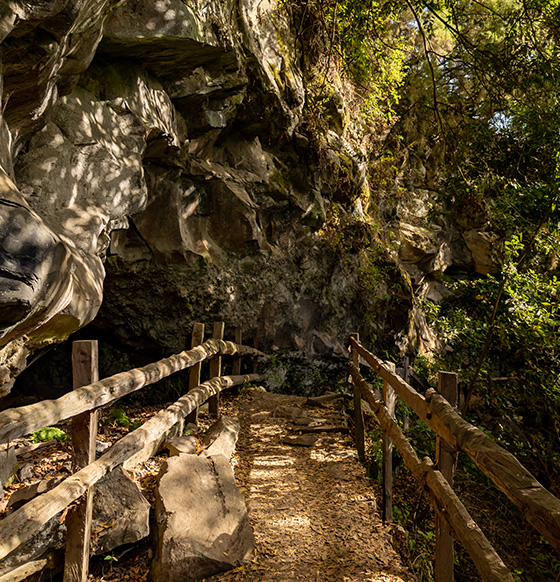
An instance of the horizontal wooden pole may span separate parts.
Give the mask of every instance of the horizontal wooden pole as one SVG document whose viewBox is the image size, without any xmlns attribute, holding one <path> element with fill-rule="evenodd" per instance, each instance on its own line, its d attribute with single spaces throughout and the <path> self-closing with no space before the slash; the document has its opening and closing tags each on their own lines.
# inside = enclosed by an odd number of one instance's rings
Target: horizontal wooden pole
<svg viewBox="0 0 560 582">
<path fill-rule="evenodd" d="M 3 575 L 0 575 L 0 582 L 21 582 L 40 572 L 54 568 L 56 560 L 53 554 L 47 554 L 46 556 L 26 563 L 14 569 Z"/>
<path fill-rule="evenodd" d="M 170 375 L 207 359 L 219 353 L 226 355 L 241 355 L 264 356 L 262 352 L 248 346 L 240 346 L 232 342 L 210 339 L 199 346 L 148 365 L 117 374 L 68 393 L 55 400 L 47 400 L 33 404 L 0 412 L 0 444 L 28 434 L 34 431 L 110 403 L 145 386 L 156 382 Z"/>
<path fill-rule="evenodd" d="M 32 500 L 0 522 L 0 561 L 28 539 L 52 518 L 81 496 L 107 473 L 140 451 L 147 445 L 158 438 L 197 407 L 201 405 L 211 397 L 228 388 L 248 382 L 258 382 L 263 380 L 266 376 L 251 374 L 236 376 L 227 376 L 211 379 L 194 389 L 167 408 L 159 412 L 140 427 L 116 442 L 103 456 L 66 479 L 55 488 Z"/>
<path fill-rule="evenodd" d="M 380 376 L 392 385 L 399 397 L 439 436 L 448 442 L 452 447 L 469 455 L 477 465 L 504 493 L 522 512 L 527 521 L 532 524 L 556 550 L 560 552 L 560 500 L 542 486 L 534 476 L 518 461 L 516 457 L 498 445 L 487 435 L 461 417 L 446 400 L 433 389 L 427 390 L 426 399 L 400 378 L 389 371 L 379 359 L 360 345 L 356 344 L 357 351 Z"/>
<path fill-rule="evenodd" d="M 433 390 L 428 390 L 425 397 L 433 414 L 428 425 L 455 448 L 468 454 L 478 466 L 522 512 L 526 520 L 533 525 L 556 550 L 560 553 L 560 500 L 541 485 L 538 481 L 518 460 L 515 456 L 498 445 L 486 434 L 462 418 L 444 398 Z"/>
<path fill-rule="evenodd" d="M 428 489 L 435 502 L 435 506 L 438 513 L 448 524 L 455 538 L 463 544 L 485 582 L 515 582 L 510 572 L 444 477 L 434 466 L 429 457 L 421 462 L 410 443 L 390 415 L 383 403 L 375 398 L 373 391 L 360 374 L 358 368 L 350 362 L 347 368 L 353 379 L 354 384 L 371 407 L 379 421 L 382 428 L 386 431 L 401 454 L 405 463 L 415 478 Z"/>
<path fill-rule="evenodd" d="M 399 376 L 388 368 L 382 361 L 373 354 L 367 350 L 360 344 L 351 338 L 351 344 L 357 350 L 359 354 L 375 372 L 379 374 L 383 380 L 390 384 L 401 399 L 422 419 L 427 416 L 428 408 L 425 398 L 415 390 Z"/>
</svg>

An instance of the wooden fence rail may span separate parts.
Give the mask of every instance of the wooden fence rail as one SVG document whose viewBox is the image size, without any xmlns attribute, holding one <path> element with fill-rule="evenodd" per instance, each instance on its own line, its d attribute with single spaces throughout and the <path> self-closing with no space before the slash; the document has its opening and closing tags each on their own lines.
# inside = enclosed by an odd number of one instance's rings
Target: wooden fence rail
<svg viewBox="0 0 560 582">
<path fill-rule="evenodd" d="M 107 473 L 130 458 L 170 429 L 197 407 L 225 389 L 248 382 L 257 382 L 263 379 L 261 375 L 249 374 L 249 375 L 217 377 L 205 382 L 147 421 L 141 426 L 118 441 L 100 458 L 67 478 L 55 488 L 28 502 L 24 506 L 0 521 L 0 561 L 22 543 L 28 539 L 53 517 L 62 511 L 85 493 Z"/>
<path fill-rule="evenodd" d="M 469 455 L 483 472 L 491 479 L 522 512 L 524 516 L 551 544 L 556 550 L 560 552 L 560 500 L 546 490 L 518 460 L 479 429 L 466 421 L 456 412 L 457 396 L 457 375 L 440 371 L 438 390 L 428 389 L 425 397 L 417 392 L 390 367 L 362 346 L 355 335 L 350 336 L 350 358 L 348 370 L 353 386 L 370 405 L 383 430 L 383 467 L 384 519 L 391 520 L 391 493 L 390 442 L 394 443 L 414 476 L 424 487 L 432 498 L 436 516 L 436 548 L 434 573 L 436 582 L 453 582 L 453 539 L 460 541 L 467 550 L 485 582 L 513 581 L 513 577 L 452 489 L 457 452 L 461 451 Z M 393 391 L 434 431 L 437 437 L 437 470 L 428 457 L 421 462 L 395 420 Z M 361 360 L 380 375 L 384 382 L 384 403 L 360 375 L 359 365 Z M 360 431 L 361 406 L 357 409 L 356 433 Z M 356 434 L 358 451 L 362 447 L 363 435 Z"/>
<path fill-rule="evenodd" d="M 118 399 L 147 385 L 152 384 L 174 373 L 190 367 L 220 353 L 224 355 L 236 355 L 265 356 L 262 352 L 248 346 L 239 346 L 233 342 L 210 339 L 199 346 L 148 365 L 117 374 L 68 393 L 55 400 L 48 400 L 33 404 L 0 412 L 0 444 L 28 434 L 36 430 L 59 422 L 77 415 L 111 403 Z"/>
<path fill-rule="evenodd" d="M 97 341 L 73 342 L 74 390 L 59 398 L 5 411 L 0 413 L 0 444 L 72 417 L 73 474 L 53 489 L 30 501 L 0 522 L 0 561 L 42 528 L 47 522 L 73 504 L 66 516 L 67 534 L 64 576 L 64 582 L 85 582 L 88 576 L 91 517 L 91 487 L 105 475 L 119 465 L 138 462 L 151 456 L 171 429 L 177 425 L 181 426 L 185 418 L 196 418 L 198 407 L 208 401 L 214 414 L 218 414 L 219 395 L 223 390 L 249 382 L 259 382 L 266 377 L 257 373 L 241 375 L 241 356 L 251 356 L 254 360 L 265 355 L 253 348 L 240 345 L 242 331 L 236 330 L 235 336 L 238 343 L 223 341 L 224 322 L 217 322 L 214 326 L 213 338 L 203 343 L 204 325 L 197 323 L 193 329 L 192 349 L 137 369 L 121 373 L 99 381 L 97 374 Z M 96 460 L 94 455 L 97 424 L 97 409 L 143 387 L 190 367 L 189 393 L 113 444 L 109 451 Z M 234 356 L 232 376 L 221 376 L 221 358 L 224 354 Z M 200 365 L 206 359 L 210 359 L 210 380 L 200 384 Z"/>
<path fill-rule="evenodd" d="M 410 443 L 391 416 L 382 402 L 376 399 L 372 390 L 360 374 L 358 369 L 351 361 L 348 365 L 348 370 L 352 377 L 354 384 L 371 407 L 379 421 L 382 428 L 388 435 L 401 454 L 405 463 L 417 480 L 428 489 L 435 502 L 436 512 L 445 519 L 456 538 L 464 545 L 482 576 L 485 582 L 514 582 L 513 577 L 503 562 L 472 518 L 447 481 L 440 472 L 436 470 L 429 458 L 420 461 Z"/>
<path fill-rule="evenodd" d="M 498 445 L 482 431 L 462 418 L 441 394 L 430 388 L 424 397 L 417 392 L 401 378 L 392 372 L 375 356 L 351 338 L 351 347 L 387 382 L 391 385 L 397 394 L 437 435 L 443 439 L 455 450 L 464 452 L 470 456 L 481 470 L 491 479 L 522 512 L 527 521 L 533 525 L 554 548 L 560 552 L 560 500 L 544 488 L 530 472 L 510 453 Z"/>
</svg>

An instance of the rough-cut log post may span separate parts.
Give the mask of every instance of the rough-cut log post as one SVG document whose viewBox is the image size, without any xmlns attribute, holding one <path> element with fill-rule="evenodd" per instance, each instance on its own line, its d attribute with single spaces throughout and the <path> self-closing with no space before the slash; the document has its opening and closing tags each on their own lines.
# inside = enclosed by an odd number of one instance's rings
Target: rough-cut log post
<svg viewBox="0 0 560 582">
<path fill-rule="evenodd" d="M 379 359 L 356 342 L 356 348 L 361 356 L 380 376 L 391 384 L 400 398 L 433 430 L 442 437 L 455 449 L 469 455 L 483 472 L 491 479 L 522 512 L 526 520 L 535 527 L 556 550 L 560 552 L 560 500 L 544 488 L 530 472 L 510 453 L 498 445 L 482 431 L 469 423 L 458 414 L 441 395 L 432 389 L 427 389 L 425 398 L 400 378 L 392 374 Z"/>
<path fill-rule="evenodd" d="M 232 368 L 232 375 L 241 375 L 242 360 L 241 356 L 238 355 L 233 357 Z M 241 328 L 236 328 L 235 333 L 234 342 L 239 345 L 243 344 L 242 343 L 242 332 Z M 232 395 L 238 396 L 240 387 L 238 386 L 232 389 Z"/>
<path fill-rule="evenodd" d="M 354 436 L 359 459 L 363 464 L 366 460 L 365 451 L 365 440 L 364 421 L 361 400 L 361 394 L 357 388 L 353 384 L 354 406 Z M 351 342 L 350 351 L 350 358 L 353 364 L 359 369 L 359 355 Z M 349 336 L 357 342 L 359 342 L 359 333 L 354 333 Z"/>
<path fill-rule="evenodd" d="M 221 376 L 221 355 L 218 354 L 210 359 L 210 379 Z M 211 397 L 208 402 L 208 407 L 209 415 L 216 417 L 219 417 L 219 394 Z M 225 322 L 215 322 L 213 329 L 213 339 L 218 340 L 222 340 L 224 336 Z"/>
<path fill-rule="evenodd" d="M 406 356 L 403 361 L 403 378 L 406 383 L 408 383 L 410 374 L 410 360 L 409 356 Z M 403 419 L 403 430 L 404 434 L 408 434 L 409 428 L 410 418 L 408 413 L 408 409 L 407 409 Z"/>
<path fill-rule="evenodd" d="M 435 582 L 454 582 L 454 546 L 452 537 L 445 520 L 438 513 L 436 517 L 435 528 L 436 537 L 435 544 Z M 437 435 L 436 446 L 436 463 L 439 470 L 452 488 L 457 458 L 457 453 L 448 443 Z M 453 407 L 457 407 L 458 395 L 458 379 L 457 374 L 448 372 L 438 372 L 438 391 Z"/>
<path fill-rule="evenodd" d="M 377 417 L 383 429 L 389 434 L 407 466 L 417 480 L 428 488 L 435 502 L 434 506 L 439 514 L 447 520 L 454 535 L 465 547 L 482 577 L 483 582 L 514 582 L 513 577 L 492 546 L 443 476 L 435 468 L 429 458 L 420 461 L 411 445 L 394 420 L 390 418 L 383 403 L 377 400 L 371 388 L 360 375 L 358 370 L 351 362 L 347 368 L 363 397 L 370 405 Z"/>
<path fill-rule="evenodd" d="M 241 356 L 237 355 L 233 357 L 232 371 L 232 375 L 241 375 L 241 368 L 242 360 Z M 234 342 L 239 345 L 243 344 L 242 343 L 242 330 L 239 328 L 235 328 L 235 337 Z"/>
<path fill-rule="evenodd" d="M 82 499 L 67 513 L 66 522 L 67 529 L 64 572 L 64 582 L 87 582 L 89 570 L 89 554 L 92 518 L 93 490 L 90 488 Z M 95 461 L 95 448 L 97 432 L 97 410 L 83 413 L 73 418 L 71 426 L 72 445 L 73 449 L 72 469 L 75 473 Z M 73 385 L 74 390 L 98 381 L 98 341 L 74 341 L 72 347 Z"/>
<path fill-rule="evenodd" d="M 246 382 L 261 382 L 265 377 L 258 375 L 241 375 L 215 378 L 205 382 L 147 421 L 140 427 L 119 440 L 100 458 L 66 479 L 53 489 L 28 502 L 22 507 L 0 521 L 0 561 L 39 530 L 52 518 L 81 496 L 107 473 L 130 458 L 158 438 L 176 424 L 195 408 L 207 401 L 209 397 L 221 391 Z M 236 350 L 231 342 L 218 342 L 224 349 L 229 346 L 228 352 L 231 356 Z"/>
<path fill-rule="evenodd" d="M 194 323 L 192 334 L 191 349 L 196 347 L 202 344 L 204 340 L 204 335 L 205 325 L 202 323 Z M 191 367 L 189 371 L 189 392 L 200 384 L 201 369 L 202 363 L 198 362 Z M 198 423 L 198 407 L 190 413 L 186 418 L 186 422 L 196 424 Z"/>
<path fill-rule="evenodd" d="M 383 518 L 385 522 L 393 522 L 392 501 L 392 487 L 393 481 L 392 460 L 393 442 L 390 436 L 383 430 L 382 442 L 383 466 L 382 474 L 383 476 Z M 391 386 L 386 382 L 384 382 L 383 395 L 385 406 L 390 417 L 394 420 L 397 397 Z M 391 372 L 395 372 L 395 364 L 387 362 L 386 365 Z"/>
</svg>

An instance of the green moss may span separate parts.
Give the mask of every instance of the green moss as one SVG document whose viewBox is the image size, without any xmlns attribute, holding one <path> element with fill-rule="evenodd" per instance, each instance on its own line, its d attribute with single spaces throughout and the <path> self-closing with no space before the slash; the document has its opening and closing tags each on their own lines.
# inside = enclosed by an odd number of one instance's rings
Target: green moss
<svg viewBox="0 0 560 582">
<path fill-rule="evenodd" d="M 74 316 L 69 314 L 58 314 L 46 324 L 30 334 L 28 345 L 34 349 L 36 349 L 63 341 L 85 324 L 85 323 Z"/>
<path fill-rule="evenodd" d="M 35 444 L 41 442 L 46 442 L 50 440 L 65 441 L 70 439 L 69 435 L 64 431 L 56 427 L 46 427 L 35 431 L 32 433 L 30 438 L 31 442 Z"/>
<path fill-rule="evenodd" d="M 114 409 L 108 414 L 107 418 L 110 424 L 123 427 L 128 427 L 132 424 L 130 419 L 123 409 Z"/>
<path fill-rule="evenodd" d="M 268 66 L 271 73 L 276 82 L 277 85 L 283 92 L 285 88 L 284 83 L 284 82 L 281 75 L 276 66 L 272 63 L 268 63 Z"/>
<path fill-rule="evenodd" d="M 286 184 L 284 176 L 282 172 L 276 169 L 270 176 L 268 181 L 269 187 L 273 190 L 278 192 L 287 198 L 291 198 L 291 193 Z"/>
</svg>

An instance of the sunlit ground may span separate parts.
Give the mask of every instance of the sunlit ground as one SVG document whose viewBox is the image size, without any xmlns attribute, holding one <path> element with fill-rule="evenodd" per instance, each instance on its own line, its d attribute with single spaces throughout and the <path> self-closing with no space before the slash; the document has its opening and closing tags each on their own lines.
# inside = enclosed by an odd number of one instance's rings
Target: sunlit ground
<svg viewBox="0 0 560 582">
<path fill-rule="evenodd" d="M 292 406 L 306 400 L 288 396 L 255 392 L 245 400 L 240 415 L 242 430 L 236 454 L 236 477 L 245 496 L 258 548 L 254 561 L 246 566 L 209 580 L 316 582 L 406 582 L 410 581 L 390 543 L 390 537 L 377 514 L 377 501 L 373 489 L 366 479 L 364 469 L 359 463 L 350 437 L 346 434 L 322 433 L 318 442 L 312 447 L 289 446 L 282 443 L 282 439 L 294 429 L 292 422 L 261 412 L 288 404 Z M 306 415 L 319 418 L 339 417 L 335 409 L 303 409 Z"/>
</svg>

